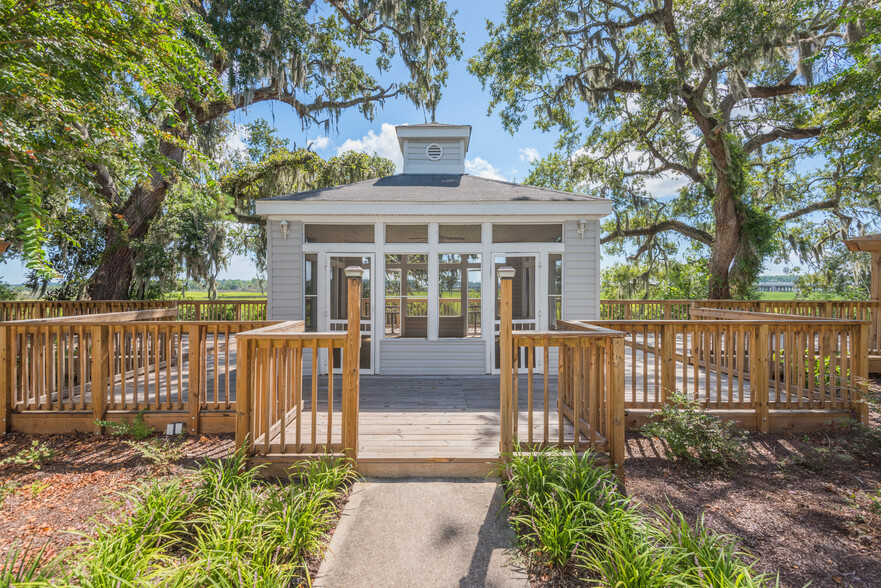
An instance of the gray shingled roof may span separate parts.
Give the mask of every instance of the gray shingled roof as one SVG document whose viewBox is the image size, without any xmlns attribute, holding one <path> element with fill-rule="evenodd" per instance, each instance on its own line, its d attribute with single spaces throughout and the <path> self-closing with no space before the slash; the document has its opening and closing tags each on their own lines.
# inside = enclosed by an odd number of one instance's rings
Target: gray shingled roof
<svg viewBox="0 0 881 588">
<path fill-rule="evenodd" d="M 597 197 L 494 180 L 466 174 L 459 175 L 441 174 L 399 174 L 378 179 L 263 199 L 267 201 L 333 202 L 508 202 L 525 201 L 548 202 L 575 201 L 605 201 Z"/>
</svg>

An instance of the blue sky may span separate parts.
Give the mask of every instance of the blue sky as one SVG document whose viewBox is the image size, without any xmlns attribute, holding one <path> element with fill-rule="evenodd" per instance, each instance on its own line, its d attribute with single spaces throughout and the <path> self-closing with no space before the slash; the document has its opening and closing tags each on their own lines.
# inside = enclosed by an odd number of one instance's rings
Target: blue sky
<svg viewBox="0 0 881 588">
<path fill-rule="evenodd" d="M 488 18 L 497 23 L 502 20 L 504 1 L 464 1 L 454 0 L 448 3 L 452 9 L 458 10 L 457 26 L 464 35 L 463 60 L 451 64 L 448 83 L 437 111 L 437 122 L 473 125 L 467 160 L 467 173 L 515 181 L 522 180 L 528 174 L 530 161 L 552 152 L 555 135 L 534 130 L 527 121 L 513 137 L 505 131 L 496 115 L 487 116 L 489 97 L 478 80 L 467 72 L 467 59 L 477 54 L 487 39 L 485 23 Z M 261 117 L 269 120 L 278 130 L 279 134 L 301 147 L 311 143 L 313 151 L 326 158 L 348 149 L 375 153 L 400 162 L 400 155 L 394 133 L 393 125 L 425 122 L 425 114 L 405 100 L 392 100 L 379 110 L 373 122 L 366 120 L 356 111 L 343 113 L 336 128 L 325 134 L 320 129 L 302 130 L 298 119 L 287 105 L 263 103 L 233 114 L 232 120 L 239 125 Z M 257 276 L 253 264 L 246 258 L 234 257 L 220 277 L 246 279 Z M 21 283 L 25 273 L 18 260 L 0 264 L 0 276 L 9 283 Z M 673 194 L 681 183 L 671 178 L 659 178 L 649 183 L 656 198 Z M 606 257 L 605 264 L 621 260 Z M 242 141 L 240 137 L 233 139 L 233 143 Z M 400 69 L 392 72 L 400 77 Z"/>
</svg>

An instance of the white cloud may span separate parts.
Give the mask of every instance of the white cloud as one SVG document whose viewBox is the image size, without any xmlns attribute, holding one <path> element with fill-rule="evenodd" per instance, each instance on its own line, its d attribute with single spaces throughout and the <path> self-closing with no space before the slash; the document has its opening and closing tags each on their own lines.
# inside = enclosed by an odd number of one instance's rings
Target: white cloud
<svg viewBox="0 0 881 588">
<path fill-rule="evenodd" d="M 376 154 L 389 159 L 395 163 L 396 172 L 400 173 L 403 165 L 403 157 L 400 150 L 394 125 L 383 122 L 379 136 L 372 130 L 360 139 L 347 139 L 337 150 L 337 155 L 347 151 L 353 151 L 371 154 Z"/>
<path fill-rule="evenodd" d="M 655 198 L 661 198 L 678 194 L 679 190 L 690 183 L 689 179 L 681 175 L 665 172 L 656 177 L 645 177 L 645 187 L 649 195 Z"/>
<path fill-rule="evenodd" d="M 520 161 L 523 163 L 532 163 L 540 159 L 541 155 L 537 149 L 529 147 L 519 149 L 520 157 Z"/>
<path fill-rule="evenodd" d="M 307 140 L 307 144 L 311 143 L 313 149 L 325 149 L 330 145 L 331 141 L 330 137 L 324 136 L 319 136 L 314 139 Z"/>
<path fill-rule="evenodd" d="M 505 177 L 501 175 L 500 171 L 496 167 L 492 166 L 489 162 L 479 157 L 465 160 L 465 171 L 470 174 L 491 179 L 506 181 Z"/>
<path fill-rule="evenodd" d="M 237 153 L 241 154 L 242 156 L 247 157 L 247 149 L 245 144 L 245 140 L 248 136 L 249 132 L 246 126 L 242 124 L 236 124 L 232 133 L 227 136 L 224 142 L 223 149 L 223 153 L 228 157 L 232 157 Z"/>
</svg>

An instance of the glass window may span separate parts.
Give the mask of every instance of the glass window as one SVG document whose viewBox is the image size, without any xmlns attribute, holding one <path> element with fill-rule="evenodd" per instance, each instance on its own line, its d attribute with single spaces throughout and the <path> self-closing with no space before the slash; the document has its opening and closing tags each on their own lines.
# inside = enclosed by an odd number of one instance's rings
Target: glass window
<svg viewBox="0 0 881 588">
<path fill-rule="evenodd" d="M 439 254 L 439 338 L 480 338 L 481 332 L 481 259 L 479 254 Z"/>
<path fill-rule="evenodd" d="M 548 325 L 551 330 L 556 330 L 556 322 L 562 318 L 562 254 L 549 254 L 548 276 L 549 280 L 548 287 Z"/>
<path fill-rule="evenodd" d="M 306 254 L 304 273 L 305 279 L 304 284 L 305 306 L 305 327 L 306 331 L 313 332 L 317 332 L 317 318 L 318 314 L 317 305 L 317 283 L 318 267 L 316 254 Z"/>
<path fill-rule="evenodd" d="M 439 227 L 439 243 L 481 243 L 481 239 L 482 229 L 480 225 L 449 225 L 441 224 Z"/>
<path fill-rule="evenodd" d="M 428 225 L 386 225 L 386 243 L 428 243 Z"/>
<path fill-rule="evenodd" d="M 562 224 L 493 224 L 492 230 L 494 243 L 548 242 L 562 242 Z"/>
<path fill-rule="evenodd" d="M 374 225 L 370 224 L 356 225 L 312 224 L 306 224 L 304 230 L 306 243 L 374 243 Z"/>
<path fill-rule="evenodd" d="M 423 254 L 392 254 L 386 256 L 385 283 L 385 321 L 384 332 L 386 338 L 427 338 L 428 312 L 428 256 Z"/>
</svg>

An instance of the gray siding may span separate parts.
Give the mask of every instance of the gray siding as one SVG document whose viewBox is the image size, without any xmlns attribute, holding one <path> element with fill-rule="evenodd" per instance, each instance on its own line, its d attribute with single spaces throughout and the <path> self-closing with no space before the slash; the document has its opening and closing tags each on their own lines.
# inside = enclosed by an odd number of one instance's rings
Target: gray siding
<svg viewBox="0 0 881 588">
<path fill-rule="evenodd" d="M 600 294 L 600 229 L 598 220 L 590 220 L 582 237 L 578 235 L 577 221 L 566 221 L 564 227 L 563 288 L 563 304 L 562 315 L 564 319 L 595 319 L 599 317 Z"/>
<path fill-rule="evenodd" d="M 483 340 L 432 341 L 407 339 L 380 341 L 381 351 L 381 360 L 380 373 L 386 375 L 478 375 L 486 373 L 485 358 L 486 346 Z"/>
<path fill-rule="evenodd" d="M 289 225 L 288 237 L 284 241 L 278 221 L 267 221 L 267 265 L 268 287 L 268 319 L 273 320 L 301 320 L 304 315 L 303 303 L 302 246 L 302 222 L 292 220 Z"/>
</svg>

